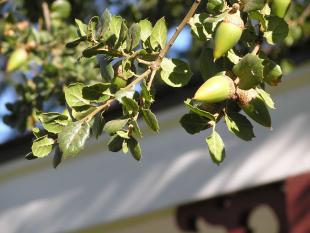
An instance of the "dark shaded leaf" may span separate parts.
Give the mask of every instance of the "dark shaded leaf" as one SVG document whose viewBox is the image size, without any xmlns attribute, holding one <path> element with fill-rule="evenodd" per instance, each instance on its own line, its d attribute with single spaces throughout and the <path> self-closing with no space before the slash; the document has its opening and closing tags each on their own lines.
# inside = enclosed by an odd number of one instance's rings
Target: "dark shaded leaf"
<svg viewBox="0 0 310 233">
<path fill-rule="evenodd" d="M 113 134 L 117 132 L 118 131 L 122 130 L 126 125 L 128 123 L 129 119 L 119 119 L 115 120 L 112 120 L 106 123 L 103 129 L 103 131 L 104 131 L 109 134 Z"/>
<path fill-rule="evenodd" d="M 159 131 L 159 125 L 156 117 L 154 113 L 150 112 L 152 111 L 148 109 L 142 109 L 141 112 L 144 120 L 148 126 L 149 128 L 158 133 Z"/>
<path fill-rule="evenodd" d="M 55 149 L 55 151 L 53 159 L 53 168 L 55 168 L 55 169 L 59 166 L 62 161 L 63 154 L 60 149 L 58 145 L 57 145 Z"/>
<path fill-rule="evenodd" d="M 127 142 L 128 147 L 132 155 L 135 160 L 140 161 L 142 156 L 141 148 L 139 142 L 134 138 L 130 138 Z"/>
<path fill-rule="evenodd" d="M 255 136 L 253 131 L 253 127 L 251 123 L 246 117 L 241 114 L 234 112 L 232 112 L 225 115 L 225 120 L 227 127 L 229 131 L 237 136 L 242 139 L 246 141 L 248 141 L 252 140 Z"/>
<path fill-rule="evenodd" d="M 162 80 L 168 85 L 174 87 L 182 87 L 188 84 L 193 73 L 190 69 L 189 65 L 181 60 L 177 59 L 172 59 L 164 58 L 161 64 L 161 68 L 160 75 Z"/>
<path fill-rule="evenodd" d="M 188 114 L 186 114 L 181 118 L 180 123 L 185 130 L 190 134 L 196 134 L 210 127 L 209 122 L 207 119 L 196 114 L 190 113 Z"/>
</svg>

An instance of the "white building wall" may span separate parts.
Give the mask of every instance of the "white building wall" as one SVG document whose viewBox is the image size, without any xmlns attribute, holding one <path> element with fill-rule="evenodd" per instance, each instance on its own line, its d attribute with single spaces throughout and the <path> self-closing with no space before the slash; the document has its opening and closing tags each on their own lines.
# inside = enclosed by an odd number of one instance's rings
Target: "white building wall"
<svg viewBox="0 0 310 233">
<path fill-rule="evenodd" d="M 219 132 L 223 135 L 227 153 L 225 162 L 220 166 L 214 165 L 209 158 L 207 145 L 205 143 L 206 132 L 193 136 L 187 134 L 177 122 L 186 110 L 181 105 L 167 111 L 159 113 L 161 131 L 158 136 L 145 129 L 145 137 L 142 142 L 143 158 L 140 163 L 135 162 L 129 155 L 124 155 L 107 152 L 105 145 L 105 140 L 93 141 L 82 154 L 75 158 L 65 161 L 56 171 L 52 168 L 50 159 L 31 161 L 20 159 L 0 166 L 0 232 L 11 233 L 42 233 L 62 232 L 76 229 L 95 224 L 113 221 L 122 218 L 152 211 L 162 208 L 199 199 L 203 199 L 283 179 L 289 176 L 310 171 L 310 83 L 309 79 L 310 67 L 304 66 L 291 75 L 278 88 L 274 89 L 274 93 L 277 110 L 272 111 L 273 131 L 261 127 L 255 124 L 255 132 L 257 137 L 250 143 L 244 142 L 230 134 L 221 124 Z"/>
</svg>

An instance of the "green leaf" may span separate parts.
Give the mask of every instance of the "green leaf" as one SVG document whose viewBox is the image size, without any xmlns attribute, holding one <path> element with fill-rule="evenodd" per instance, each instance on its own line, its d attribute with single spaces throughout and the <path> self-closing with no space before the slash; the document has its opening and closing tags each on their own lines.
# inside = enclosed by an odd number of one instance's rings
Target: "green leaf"
<svg viewBox="0 0 310 233">
<path fill-rule="evenodd" d="M 102 131 L 103 133 L 103 128 L 105 124 L 105 121 L 102 115 L 102 113 L 97 113 L 94 119 L 94 122 L 91 128 L 91 130 L 93 134 L 96 138 L 97 140 L 100 135 L 101 137 Z"/>
<path fill-rule="evenodd" d="M 189 65 L 181 60 L 177 59 L 172 59 L 164 58 L 161 64 L 161 68 L 160 75 L 162 80 L 168 85 L 174 87 L 181 87 L 185 86 L 189 82 L 192 75 Z"/>
<path fill-rule="evenodd" d="M 152 102 L 153 104 L 153 100 L 154 101 L 151 93 L 148 89 L 144 80 L 143 83 L 142 81 L 140 85 L 141 87 L 141 94 L 145 101 L 148 107 L 149 107 Z"/>
<path fill-rule="evenodd" d="M 32 150 L 33 155 L 39 158 L 42 158 L 47 156 L 52 150 L 53 144 L 55 143 L 54 140 L 50 138 L 49 139 L 47 135 L 36 139 L 33 141 Z"/>
<path fill-rule="evenodd" d="M 216 26 L 216 23 L 208 23 L 204 21 L 210 16 L 206 13 L 202 13 L 200 14 L 196 14 L 190 19 L 189 24 L 191 28 L 191 32 L 194 37 L 198 40 L 204 41 L 209 40 L 212 38 L 212 34 Z"/>
<path fill-rule="evenodd" d="M 276 44 L 281 43 L 285 39 L 288 34 L 289 30 L 288 25 L 285 21 L 285 20 L 276 16 L 268 16 L 266 17 L 265 17 L 267 21 L 267 28 L 265 32 L 264 31 L 264 36 L 269 44 Z"/>
<path fill-rule="evenodd" d="M 87 87 L 83 87 L 82 92 L 83 99 L 99 102 L 103 102 L 107 101 L 110 97 L 108 94 L 107 96 L 105 92 L 109 90 L 110 84 L 111 83 L 96 83 L 96 84 L 85 86 Z"/>
<path fill-rule="evenodd" d="M 144 42 L 151 36 L 153 28 L 151 22 L 149 20 L 145 19 L 139 22 L 139 24 L 141 28 L 141 40 Z"/>
<path fill-rule="evenodd" d="M 138 47 L 140 42 L 141 32 L 141 28 L 139 24 L 138 23 L 134 23 L 129 29 L 126 43 L 127 45 L 127 51 L 131 51 Z"/>
<path fill-rule="evenodd" d="M 223 10 L 223 9 L 225 5 L 224 2 L 225 4 L 224 0 L 209 0 L 207 3 L 207 11 L 210 13 L 217 13 Z"/>
<path fill-rule="evenodd" d="M 234 66 L 233 69 L 234 74 L 239 77 L 239 88 L 247 90 L 253 87 L 263 80 L 263 71 L 264 67 L 263 64 L 263 60 L 261 59 L 256 55 L 254 55 L 249 53 L 242 58 L 239 63 Z"/>
<path fill-rule="evenodd" d="M 114 70 L 112 65 L 104 55 L 97 55 L 97 59 L 99 63 L 101 76 L 104 82 L 111 82 L 111 81 L 114 77 Z"/>
<path fill-rule="evenodd" d="M 250 15 L 249 13 L 251 19 L 258 20 L 261 24 L 263 28 L 264 32 L 267 28 L 267 23 L 264 15 L 259 11 L 252 11 L 251 13 L 250 11 Z"/>
<path fill-rule="evenodd" d="M 129 150 L 127 141 L 125 139 L 122 144 L 122 152 L 125 154 L 127 154 Z"/>
<path fill-rule="evenodd" d="M 214 15 L 215 16 L 211 15 L 212 16 L 208 15 L 208 17 L 202 22 L 207 23 L 213 23 L 211 24 L 215 23 L 214 26 L 216 26 L 216 22 L 217 23 L 223 20 L 229 13 L 228 11 L 224 11 L 223 13 Z"/>
<path fill-rule="evenodd" d="M 192 112 L 202 117 L 208 118 L 209 120 L 214 121 L 216 120 L 215 116 L 212 114 L 208 112 L 198 108 L 199 107 L 195 106 L 192 104 L 190 99 L 187 100 L 183 102 L 185 103 L 185 104 L 188 109 Z"/>
<path fill-rule="evenodd" d="M 157 21 L 153 28 L 152 33 L 150 37 L 150 42 L 151 46 L 155 51 L 158 47 L 161 49 L 165 47 L 167 39 L 167 34 L 168 28 L 167 30 L 166 22 L 164 17 L 161 18 L 161 19 Z"/>
<path fill-rule="evenodd" d="M 90 130 L 90 126 L 89 124 L 82 121 L 76 121 L 78 122 L 73 122 L 69 124 L 65 127 L 61 133 L 59 133 L 58 140 L 60 149 L 63 153 L 64 158 L 65 157 L 77 154 L 78 153 L 83 149 L 86 141 L 89 136 Z"/>
<path fill-rule="evenodd" d="M 139 142 L 134 138 L 130 138 L 127 142 L 127 144 L 132 155 L 134 159 L 137 159 L 135 160 L 140 161 L 142 156 L 141 148 Z"/>
<path fill-rule="evenodd" d="M 103 13 L 101 17 L 102 31 L 102 36 L 103 42 L 106 42 L 110 38 L 112 34 L 109 29 L 111 21 L 112 21 L 112 16 L 108 9 L 106 9 Z"/>
<path fill-rule="evenodd" d="M 265 91 L 261 88 L 257 87 L 256 90 L 259 94 L 262 99 L 267 106 L 272 109 L 275 109 L 275 105 L 274 102 L 271 97 L 270 94 Z"/>
<path fill-rule="evenodd" d="M 68 48 L 74 48 L 78 46 L 82 41 L 85 41 L 86 37 L 80 37 L 82 38 L 78 38 L 72 41 L 67 43 L 66 46 Z"/>
<path fill-rule="evenodd" d="M 63 129 L 68 123 L 69 121 L 67 116 L 59 113 L 53 112 L 49 112 L 51 113 L 43 113 L 39 115 L 38 116 L 39 119 L 42 124 L 42 125 L 48 132 L 56 134 L 60 133 Z"/>
<path fill-rule="evenodd" d="M 224 62 L 224 58 L 217 59 L 214 63 L 213 50 L 213 49 L 205 47 L 202 51 L 202 52 L 199 59 L 200 67 L 200 71 L 204 80 L 207 80 L 222 71 L 225 70 Z"/>
<path fill-rule="evenodd" d="M 75 19 L 75 23 L 77 24 L 78 28 L 79 36 L 82 37 L 86 36 L 87 29 L 87 25 L 82 22 L 81 20 L 77 19 Z"/>
<path fill-rule="evenodd" d="M 219 134 L 215 131 L 213 131 L 211 135 L 207 138 L 206 139 L 207 144 L 208 144 L 210 156 L 214 163 L 218 164 L 222 163 L 225 158 L 225 148 L 224 143 L 222 139 Z"/>
<path fill-rule="evenodd" d="M 134 136 L 137 138 L 142 138 L 142 133 L 138 124 L 136 120 L 132 120 L 130 124 L 132 128 L 133 137 Z"/>
<path fill-rule="evenodd" d="M 227 54 L 227 57 L 229 60 L 230 61 L 234 64 L 240 63 L 238 62 L 242 59 L 237 55 L 236 55 L 234 51 L 232 50 L 234 49 L 230 49 Z"/>
<path fill-rule="evenodd" d="M 148 126 L 149 128 L 158 133 L 159 131 L 159 125 L 156 117 L 154 113 L 152 113 L 152 111 L 148 109 L 142 109 L 141 112 L 144 120 Z"/>
<path fill-rule="evenodd" d="M 236 112 L 230 112 L 232 113 L 225 114 L 225 120 L 227 127 L 229 131 L 237 136 L 242 139 L 246 141 L 248 141 L 252 140 L 255 136 L 253 131 L 253 127 L 250 121 L 244 116 L 243 115 Z"/>
<path fill-rule="evenodd" d="M 115 46 L 115 48 L 117 48 L 121 47 L 124 41 L 126 40 L 128 32 L 128 28 L 125 22 L 125 20 L 122 20 L 121 28 L 120 31 L 119 38 Z"/>
<path fill-rule="evenodd" d="M 103 43 L 100 43 L 93 45 L 87 48 L 82 51 L 82 56 L 86 58 L 90 58 L 96 55 L 100 54 L 100 50 L 99 52 L 98 49 L 103 46 Z"/>
<path fill-rule="evenodd" d="M 97 42 L 97 27 L 99 23 L 99 17 L 97 16 L 93 16 L 90 20 L 87 27 L 87 40 L 93 42 Z"/>
<path fill-rule="evenodd" d="M 125 89 L 121 89 L 115 93 L 115 97 L 119 103 L 123 103 L 123 97 L 126 97 L 132 99 L 134 95 L 135 91 L 134 89 L 128 90 L 127 89 L 123 90 Z"/>
<path fill-rule="evenodd" d="M 117 131 L 116 134 L 122 138 L 125 139 L 129 139 L 130 138 L 129 135 L 129 131 L 127 130 L 119 130 L 121 131 Z"/>
<path fill-rule="evenodd" d="M 35 137 L 38 138 L 42 137 L 43 136 L 40 130 L 41 129 L 34 127 L 36 128 L 32 128 L 32 132 Z"/>
<path fill-rule="evenodd" d="M 83 98 L 82 90 L 86 86 L 80 83 L 74 83 L 76 84 L 72 84 L 67 87 L 64 87 L 64 92 L 66 101 L 69 107 L 77 107 L 87 105 L 91 104 L 90 103 L 90 101 Z"/>
<path fill-rule="evenodd" d="M 123 145 L 123 141 L 125 140 L 118 135 L 116 134 L 112 136 L 109 141 L 108 144 L 109 151 L 114 152 L 118 152 L 122 149 Z"/>
<path fill-rule="evenodd" d="M 117 133 L 116 132 L 121 130 L 125 127 L 129 120 L 130 119 L 118 119 L 116 120 L 112 120 L 106 123 L 103 129 L 106 133 L 111 134 Z"/>
<path fill-rule="evenodd" d="M 241 0 L 241 2 L 243 6 L 243 11 L 247 12 L 256 10 L 260 10 L 263 9 L 266 3 L 266 0 Z"/>
<path fill-rule="evenodd" d="M 122 60 L 122 71 L 121 75 L 123 79 L 124 78 L 126 80 L 132 77 L 133 77 L 134 74 L 132 70 L 131 71 L 132 61 L 129 59 L 126 59 Z"/>
<path fill-rule="evenodd" d="M 139 107 L 138 103 L 133 99 L 129 98 L 128 99 L 125 95 L 122 99 L 122 103 L 125 108 L 129 114 L 133 114 L 139 111 Z"/>
<path fill-rule="evenodd" d="M 246 105 L 241 105 L 241 107 L 245 113 L 255 121 L 260 124 L 266 127 L 270 128 L 272 124 L 271 117 L 267 107 L 264 100 L 258 95 L 257 97 L 253 99 Z"/>
<path fill-rule="evenodd" d="M 63 154 L 60 149 L 58 145 L 57 145 L 55 149 L 55 151 L 53 159 L 53 166 L 55 169 L 59 166 L 62 161 Z"/>
<path fill-rule="evenodd" d="M 85 119 L 84 118 L 95 110 L 96 110 L 96 107 L 90 106 L 82 106 L 80 107 L 76 107 L 71 110 L 72 115 L 74 119 L 79 120 Z"/>
<path fill-rule="evenodd" d="M 210 127 L 209 122 L 207 119 L 196 114 L 191 113 L 187 113 L 189 114 L 186 114 L 181 118 L 180 123 L 187 133 L 192 134 L 196 134 Z"/>
<path fill-rule="evenodd" d="M 114 39 L 110 39 L 111 42 L 114 46 L 117 42 L 118 45 L 116 46 L 120 46 L 121 43 L 117 41 L 121 38 L 120 37 L 121 32 L 123 21 L 123 20 L 121 16 L 113 16 L 110 23 L 109 28 L 109 32 L 112 34 L 113 38 Z M 120 39 L 122 40 L 124 39 L 122 38 Z"/>
</svg>

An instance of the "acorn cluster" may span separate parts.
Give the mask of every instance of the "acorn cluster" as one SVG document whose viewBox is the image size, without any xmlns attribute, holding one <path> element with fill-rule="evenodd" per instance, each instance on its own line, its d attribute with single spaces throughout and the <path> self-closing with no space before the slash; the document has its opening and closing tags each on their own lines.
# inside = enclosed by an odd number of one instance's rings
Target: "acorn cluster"
<svg viewBox="0 0 310 233">
<path fill-rule="evenodd" d="M 227 105 L 227 101 L 237 103 L 238 108 L 233 110 L 238 112 L 242 109 L 248 116 L 258 123 L 266 127 L 271 128 L 271 118 L 265 101 L 256 89 L 264 88 L 265 83 L 275 87 L 281 80 L 282 76 L 281 68 L 272 61 L 264 62 L 264 72 L 262 80 L 253 78 L 251 74 L 245 76 L 244 72 L 239 77 L 240 69 L 247 68 L 247 63 L 241 64 L 243 60 L 249 60 L 254 57 L 258 59 L 259 55 L 259 50 L 262 42 L 260 37 L 255 47 L 252 52 L 248 53 L 242 58 L 240 63 L 233 66 L 231 70 L 222 71 L 207 80 L 199 87 L 192 99 L 197 102 L 200 109 L 209 110 L 215 110 L 214 106 L 222 106 L 222 108 L 216 108 L 216 113 L 218 117 L 217 121 L 224 115 Z M 222 57 L 226 57 L 229 50 L 233 49 L 239 42 L 245 29 L 245 23 L 241 16 L 243 6 L 236 3 L 229 9 L 228 13 L 216 27 L 214 37 L 213 54 L 214 62 Z M 283 19 L 287 11 L 291 1 L 289 0 L 273 0 L 271 6 L 272 14 Z"/>
</svg>

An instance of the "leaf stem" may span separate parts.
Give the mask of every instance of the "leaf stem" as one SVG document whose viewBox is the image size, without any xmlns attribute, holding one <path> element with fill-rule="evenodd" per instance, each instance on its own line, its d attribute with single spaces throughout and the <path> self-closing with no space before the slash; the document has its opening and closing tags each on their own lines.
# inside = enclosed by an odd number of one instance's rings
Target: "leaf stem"
<svg viewBox="0 0 310 233">
<path fill-rule="evenodd" d="M 257 55 L 258 51 L 259 52 L 261 45 L 260 43 L 257 43 L 251 53 L 251 54 L 256 55 Z"/>
</svg>

